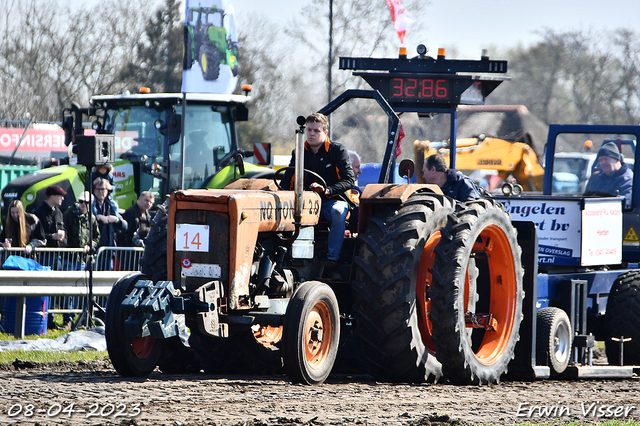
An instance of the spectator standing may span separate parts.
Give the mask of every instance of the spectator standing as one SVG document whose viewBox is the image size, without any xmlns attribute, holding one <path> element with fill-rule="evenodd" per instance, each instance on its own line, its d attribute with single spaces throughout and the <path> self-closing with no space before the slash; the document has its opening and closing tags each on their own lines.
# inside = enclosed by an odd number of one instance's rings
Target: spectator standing
<svg viewBox="0 0 640 426">
<path fill-rule="evenodd" d="M 115 231 L 126 231 L 128 227 L 126 222 L 107 200 L 108 193 L 112 188 L 107 179 L 103 178 L 97 178 L 93 184 L 94 195 L 93 208 L 93 212 L 98 223 L 100 233 L 100 237 L 98 247 L 109 246 L 116 246 L 115 235 Z"/>
<path fill-rule="evenodd" d="M 45 247 L 51 247 L 58 248 L 67 246 L 67 240 L 66 231 L 64 227 L 63 216 L 60 206 L 61 206 L 67 193 L 60 186 L 52 185 L 46 188 L 46 199 L 39 208 L 34 211 L 39 220 L 43 234 L 47 242 Z"/>
<path fill-rule="evenodd" d="M 112 165 L 106 165 L 98 165 L 93 167 L 91 175 L 91 181 L 94 182 L 97 178 L 101 178 L 106 179 L 109 183 L 111 188 L 108 193 L 107 198 L 113 209 L 117 211 L 119 207 L 117 202 L 115 200 L 113 192 L 115 189 L 115 184 L 113 172 L 114 169 Z M 87 180 L 85 186 L 85 190 L 88 191 L 90 190 L 89 185 L 90 180 Z"/>
<path fill-rule="evenodd" d="M 7 219 L 0 237 L 3 247 L 7 248 L 14 247 L 24 248 L 27 254 L 31 253 L 33 247 L 41 247 L 46 245 L 46 241 L 42 233 L 38 217 L 33 214 L 24 211 L 23 203 L 19 200 L 13 200 L 9 206 Z"/>
<path fill-rule="evenodd" d="M 87 190 L 79 196 L 75 205 L 69 207 L 63 214 L 63 220 L 68 234 L 67 239 L 68 247 L 73 248 L 83 248 L 83 255 L 75 254 L 65 261 L 65 270 L 84 270 L 86 255 L 89 254 L 91 247 L 96 248 L 99 240 L 99 232 L 95 217 L 91 217 L 93 226 L 92 233 L 93 245 L 90 241 L 89 220 L 88 208 L 90 201 L 90 195 Z M 63 328 L 70 329 L 75 315 L 70 313 L 63 313 Z M 78 304 L 78 297 L 69 297 L 65 299 L 66 309 L 74 309 Z"/>
<path fill-rule="evenodd" d="M 59 185 L 52 185 L 47 187 L 45 192 L 46 198 L 42 205 L 34 211 L 40 222 L 40 234 L 46 239 L 46 247 L 51 248 L 59 248 L 67 246 L 67 237 L 64 225 L 63 214 L 60 208 L 67 193 Z M 39 262 L 44 266 L 48 266 L 55 270 L 60 270 L 62 265 L 59 253 L 45 252 L 44 255 L 39 257 Z M 52 329 L 56 327 L 53 314 L 49 314 L 48 323 L 48 328 Z"/>
<path fill-rule="evenodd" d="M 96 217 L 92 215 L 91 218 L 91 236 L 90 238 L 89 217 L 88 210 L 90 202 L 90 195 L 88 191 L 84 191 L 78 198 L 76 205 L 68 207 L 63 216 L 65 228 L 68 232 L 68 236 L 67 240 L 69 248 L 82 248 L 84 255 L 88 254 L 92 248 L 97 249 L 100 238 L 100 232 Z M 78 269 L 75 264 L 72 269 Z M 86 257 L 82 256 L 82 260 Z"/>
<path fill-rule="evenodd" d="M 99 178 L 103 178 L 108 180 L 112 188 L 113 188 L 115 184 L 114 180 L 113 169 L 113 165 L 98 165 L 93 167 L 91 174 L 91 178 L 95 183 L 95 179 Z M 86 185 L 86 189 L 89 190 L 89 182 L 87 179 Z M 108 195 L 111 196 L 111 193 Z"/>
<path fill-rule="evenodd" d="M 128 247 L 137 246 L 144 247 L 143 241 L 146 237 L 151 226 L 150 223 L 151 219 L 149 210 L 153 205 L 155 198 L 153 194 L 149 191 L 143 191 L 140 195 L 136 203 L 127 209 L 122 217 L 126 221 L 128 226 L 127 230 L 119 234 L 119 246 Z"/>
<path fill-rule="evenodd" d="M 61 248 L 67 246 L 67 235 L 64 227 L 63 214 L 60 208 L 67 193 L 59 185 L 52 185 L 46 188 L 46 198 L 42 205 L 34 211 L 40 222 L 41 233 L 46 241 L 46 247 L 51 248 Z M 49 266 L 54 270 L 60 270 L 60 258 L 59 254 L 53 253 L 45 253 L 47 254 L 39 259 L 41 264 L 45 266 Z"/>
</svg>

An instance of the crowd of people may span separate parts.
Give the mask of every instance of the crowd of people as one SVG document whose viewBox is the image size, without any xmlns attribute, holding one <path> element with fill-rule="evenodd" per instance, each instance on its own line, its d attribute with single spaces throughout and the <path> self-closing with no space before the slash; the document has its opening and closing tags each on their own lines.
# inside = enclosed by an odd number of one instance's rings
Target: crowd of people
<svg viewBox="0 0 640 426">
<path fill-rule="evenodd" d="M 58 255 L 46 256 L 39 258 L 40 263 L 55 270 L 77 270 L 84 269 L 87 253 L 95 254 L 100 247 L 144 247 L 144 239 L 149 232 L 151 220 L 150 210 L 154 202 L 154 195 L 149 191 L 143 191 L 136 202 L 121 215 L 113 196 L 113 179 L 110 166 L 101 166 L 94 169 L 92 186 L 93 194 L 86 190 L 77 197 L 76 202 L 63 212 L 61 208 L 67 193 L 60 185 L 49 185 L 45 191 L 46 198 L 32 213 L 26 212 L 21 200 L 14 200 L 9 207 L 7 219 L 0 236 L 3 248 L 23 248 L 27 255 L 36 247 L 59 248 L 79 248 L 83 251 L 71 257 L 62 258 Z"/>
</svg>

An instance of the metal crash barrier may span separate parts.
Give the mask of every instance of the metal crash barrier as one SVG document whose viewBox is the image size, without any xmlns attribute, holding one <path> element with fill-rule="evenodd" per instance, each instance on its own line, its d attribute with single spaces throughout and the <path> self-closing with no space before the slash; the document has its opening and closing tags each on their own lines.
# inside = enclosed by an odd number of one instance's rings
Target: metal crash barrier
<svg viewBox="0 0 640 426">
<path fill-rule="evenodd" d="M 28 255 L 23 248 L 3 248 L 0 253 L 2 266 L 11 254 L 32 259 L 49 270 L 39 271 L 7 270 L 0 271 L 0 297 L 17 296 L 15 331 L 15 337 L 24 338 L 26 315 L 26 297 L 32 296 L 41 297 L 50 296 L 48 313 L 80 313 L 84 309 L 88 293 L 89 273 L 85 269 L 89 259 L 81 249 L 59 248 L 36 248 Z M 93 257 L 93 293 L 96 303 L 100 306 L 106 306 L 107 299 L 112 287 L 118 279 L 130 272 L 139 270 L 139 261 L 144 250 L 139 247 L 101 247 Z"/>
</svg>

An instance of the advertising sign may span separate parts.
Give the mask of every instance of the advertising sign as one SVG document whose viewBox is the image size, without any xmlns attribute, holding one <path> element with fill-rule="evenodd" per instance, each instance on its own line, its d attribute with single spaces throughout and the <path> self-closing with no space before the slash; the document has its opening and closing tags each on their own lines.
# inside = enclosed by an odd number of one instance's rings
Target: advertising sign
<svg viewBox="0 0 640 426">
<path fill-rule="evenodd" d="M 186 7 L 184 37 L 185 46 L 184 53 L 182 92 L 230 94 L 234 91 L 237 83 L 238 65 L 238 40 L 232 5 L 227 0 L 186 0 Z"/>
<path fill-rule="evenodd" d="M 579 265 L 583 266 L 621 263 L 622 231 L 622 199 L 584 200 L 580 199 L 573 200 L 569 199 L 561 200 L 511 198 L 500 201 L 505 205 L 505 209 L 511 216 L 512 221 L 528 221 L 536 224 L 538 239 L 538 264 L 571 265 Z"/>
<path fill-rule="evenodd" d="M 50 156 L 52 152 L 59 152 L 67 154 L 67 147 L 64 142 L 65 138 L 64 131 L 60 128 L 55 129 L 29 129 L 26 134 L 17 152 L 20 157 L 26 153 L 30 156 Z M 3 155 L 11 155 L 24 132 L 24 128 L 0 128 L 0 150 Z"/>
<path fill-rule="evenodd" d="M 65 144 L 65 136 L 64 132 L 61 128 L 51 129 L 34 129 L 30 128 L 21 143 L 16 155 L 19 157 L 31 156 L 38 157 L 46 157 L 50 156 L 59 157 L 67 156 L 68 148 Z M 24 128 L 0 128 L 0 155 L 11 155 L 24 132 Z M 115 137 L 115 149 L 117 153 L 122 153 L 130 150 L 139 143 L 134 139 L 139 136 L 137 131 L 117 131 Z M 94 134 L 95 132 L 88 130 L 84 134 Z"/>
<path fill-rule="evenodd" d="M 582 245 L 583 249 L 582 258 L 582 266 L 596 265 L 619 264 L 622 258 L 622 206 L 620 200 L 585 200 L 584 210 L 582 212 Z"/>
<path fill-rule="evenodd" d="M 510 213 L 512 221 L 525 221 L 534 222 L 537 228 L 538 242 L 539 264 L 580 265 L 581 249 L 581 238 L 580 221 L 581 215 L 580 200 L 543 200 L 513 198 L 503 201 L 506 211 Z"/>
</svg>

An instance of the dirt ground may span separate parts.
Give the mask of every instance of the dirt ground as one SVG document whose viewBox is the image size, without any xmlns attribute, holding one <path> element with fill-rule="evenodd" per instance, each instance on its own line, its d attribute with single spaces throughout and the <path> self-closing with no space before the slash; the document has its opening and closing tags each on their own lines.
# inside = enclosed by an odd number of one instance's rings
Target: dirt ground
<svg viewBox="0 0 640 426">
<path fill-rule="evenodd" d="M 597 423 L 613 418 L 640 421 L 640 379 L 619 380 L 506 382 L 488 386 L 455 386 L 444 384 L 427 384 L 417 385 L 380 383 L 365 375 L 332 375 L 325 384 L 316 387 L 293 385 L 283 376 L 241 376 L 223 377 L 203 374 L 185 375 L 167 375 L 156 371 L 147 379 L 125 379 L 119 376 L 108 361 L 34 365 L 15 363 L 0 370 L 0 424 L 43 425 L 268 425 L 368 425 L 507 424 L 569 422 Z"/>
</svg>

